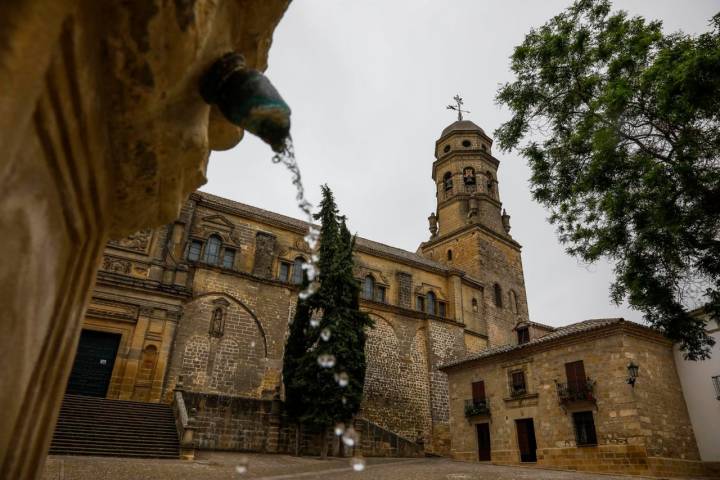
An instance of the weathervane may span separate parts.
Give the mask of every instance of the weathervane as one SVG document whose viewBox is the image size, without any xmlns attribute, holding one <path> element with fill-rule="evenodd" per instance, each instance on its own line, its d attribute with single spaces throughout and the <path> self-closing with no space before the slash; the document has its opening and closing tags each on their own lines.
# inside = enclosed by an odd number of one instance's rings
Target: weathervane
<svg viewBox="0 0 720 480">
<path fill-rule="evenodd" d="M 458 115 L 458 121 L 462 121 L 463 120 L 462 113 L 470 113 L 470 111 L 464 110 L 462 108 L 463 102 L 464 104 L 462 97 L 461 98 L 459 94 L 453 97 L 453 98 L 458 106 L 450 105 L 449 105 L 445 108 L 452 110 L 457 111 Z"/>
</svg>

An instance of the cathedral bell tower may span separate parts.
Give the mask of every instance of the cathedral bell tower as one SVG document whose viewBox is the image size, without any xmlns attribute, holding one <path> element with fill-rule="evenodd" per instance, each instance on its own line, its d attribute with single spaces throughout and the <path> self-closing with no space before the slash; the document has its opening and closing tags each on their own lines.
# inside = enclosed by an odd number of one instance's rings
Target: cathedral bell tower
<svg viewBox="0 0 720 480">
<path fill-rule="evenodd" d="M 477 319 L 468 328 L 487 335 L 490 345 L 513 343 L 515 326 L 528 320 L 528 312 L 521 257 L 521 246 L 510 236 L 510 217 L 501 206 L 497 173 L 500 162 L 492 154 L 492 140 L 477 124 L 462 118 L 461 99 L 456 96 L 457 107 L 447 107 L 458 111 L 458 119 L 443 130 L 435 145 L 435 160 L 432 165 L 432 175 L 436 188 L 437 207 L 428 217 L 430 233 L 429 240 L 421 244 L 418 253 L 463 272 L 465 282 L 481 283 L 483 291 L 482 311 L 478 312 L 477 299 L 462 299 L 463 307 L 468 313 L 462 317 Z"/>
</svg>

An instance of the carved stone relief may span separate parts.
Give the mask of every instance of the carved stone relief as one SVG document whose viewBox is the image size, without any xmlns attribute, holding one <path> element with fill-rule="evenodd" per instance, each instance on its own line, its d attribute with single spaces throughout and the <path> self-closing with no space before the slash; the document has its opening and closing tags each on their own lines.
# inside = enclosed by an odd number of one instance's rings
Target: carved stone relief
<svg viewBox="0 0 720 480">
<path fill-rule="evenodd" d="M 148 253 L 152 238 L 153 230 L 151 229 L 145 229 L 118 240 L 110 240 L 108 243 L 109 246 L 122 249 L 143 253 Z"/>
<path fill-rule="evenodd" d="M 131 269 L 131 262 L 127 260 L 105 255 L 102 262 L 101 269 L 107 271 L 116 273 L 129 274 Z"/>
</svg>

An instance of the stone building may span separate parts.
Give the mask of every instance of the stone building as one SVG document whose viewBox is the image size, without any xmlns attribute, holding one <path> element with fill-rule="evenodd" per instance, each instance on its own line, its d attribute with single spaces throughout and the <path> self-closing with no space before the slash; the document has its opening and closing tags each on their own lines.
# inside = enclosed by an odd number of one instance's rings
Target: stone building
<svg viewBox="0 0 720 480">
<path fill-rule="evenodd" d="M 309 225 L 301 221 L 198 191 L 184 205 L 177 220 L 161 228 L 144 230 L 106 246 L 69 385 L 71 392 L 156 402 L 169 400 L 178 377 L 182 375 L 186 391 L 229 398 L 272 399 L 281 389 L 282 355 L 289 322 L 293 315 L 302 265 L 310 253 L 303 239 Z M 426 450 L 444 453 L 450 450 L 447 376 L 437 369 L 441 364 L 509 341 L 517 324 L 529 320 L 519 245 L 510 235 L 509 217 L 501 208 L 497 177 L 499 161 L 491 155 L 492 142 L 482 129 L 470 121 L 457 121 L 446 128 L 437 141 L 432 176 L 437 188 L 437 211 L 430 216 L 430 238 L 413 253 L 362 238 L 357 239 L 355 275 L 362 286 L 361 307 L 376 321 L 367 342 L 368 366 L 362 416 L 370 422 L 413 441 L 422 437 Z"/>
<path fill-rule="evenodd" d="M 620 319 L 602 319 L 580 322 L 550 331 L 532 330 L 526 324 L 518 327 L 514 344 L 493 347 L 446 364 L 440 369 L 448 374 L 449 382 L 452 443 L 452 457 L 468 461 L 490 461 L 500 464 L 534 463 L 540 466 L 565 469 L 663 476 L 700 475 L 704 472 L 674 362 L 672 343 L 654 330 Z"/>
</svg>

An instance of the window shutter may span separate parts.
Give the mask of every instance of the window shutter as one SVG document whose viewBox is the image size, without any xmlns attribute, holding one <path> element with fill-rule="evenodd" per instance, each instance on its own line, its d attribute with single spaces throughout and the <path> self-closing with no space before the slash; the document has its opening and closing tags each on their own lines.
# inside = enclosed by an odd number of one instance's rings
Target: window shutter
<svg viewBox="0 0 720 480">
<path fill-rule="evenodd" d="M 472 382 L 472 398 L 474 402 L 485 400 L 485 390 L 484 381 Z"/>
<path fill-rule="evenodd" d="M 568 387 L 572 391 L 576 391 L 583 388 L 586 383 L 586 378 L 584 368 L 584 364 L 582 360 L 578 361 L 567 363 L 565 365 Z"/>
</svg>

